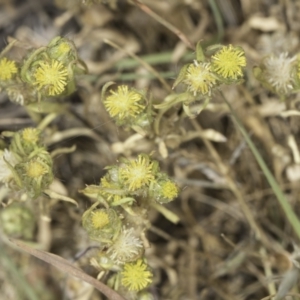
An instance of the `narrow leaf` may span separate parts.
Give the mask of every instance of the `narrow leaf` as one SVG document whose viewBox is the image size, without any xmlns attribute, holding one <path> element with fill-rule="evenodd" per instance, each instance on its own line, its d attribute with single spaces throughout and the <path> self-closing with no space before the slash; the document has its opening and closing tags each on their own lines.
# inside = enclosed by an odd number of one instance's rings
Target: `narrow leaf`
<svg viewBox="0 0 300 300">
<path fill-rule="evenodd" d="M 76 277 L 92 285 L 93 286 L 111 300 L 127 300 L 110 288 L 101 282 L 83 272 L 82 270 L 74 266 L 69 262 L 63 258 L 45 251 L 35 249 L 28 246 L 24 243 L 18 240 L 10 239 L 11 242 L 15 245 L 31 255 L 36 257 L 54 266 L 60 270 L 71 275 Z"/>
</svg>

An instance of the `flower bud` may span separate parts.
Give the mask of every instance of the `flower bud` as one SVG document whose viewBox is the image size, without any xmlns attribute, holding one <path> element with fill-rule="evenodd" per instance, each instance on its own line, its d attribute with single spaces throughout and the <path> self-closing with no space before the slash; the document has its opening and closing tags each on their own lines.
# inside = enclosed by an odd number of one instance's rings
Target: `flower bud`
<svg viewBox="0 0 300 300">
<path fill-rule="evenodd" d="M 33 237 L 35 226 L 35 221 L 34 216 L 30 209 L 18 203 L 15 203 L 1 210 L 0 215 L 1 225 L 3 230 L 8 236 L 16 238 L 32 239 Z"/>
<path fill-rule="evenodd" d="M 52 168 L 53 163 L 50 154 L 45 150 L 41 149 L 41 152 L 36 154 L 35 156 L 27 160 L 15 165 L 15 170 L 17 174 L 20 179 L 22 187 L 23 187 L 30 197 L 35 198 L 37 197 L 50 185 L 54 178 Z"/>
<path fill-rule="evenodd" d="M 58 36 L 51 40 L 47 47 L 47 53 L 49 54 L 50 58 L 62 62 L 66 65 L 67 65 L 77 60 L 77 52 L 75 46 L 73 42 L 65 38 Z"/>
<path fill-rule="evenodd" d="M 173 200 L 178 196 L 179 190 L 178 185 L 177 187 L 176 183 L 169 179 L 167 175 L 163 174 L 161 174 L 160 178 L 159 178 L 154 182 L 151 185 L 149 189 L 149 194 L 153 199 L 162 204 L 167 203 Z"/>
<path fill-rule="evenodd" d="M 109 244 L 113 242 L 118 236 L 120 232 L 121 228 L 121 221 L 117 214 L 115 210 L 111 209 L 95 209 L 93 210 L 89 209 L 83 214 L 82 218 L 82 222 L 83 226 L 88 233 L 90 239 L 100 242 L 108 243 Z"/>
<path fill-rule="evenodd" d="M 41 147 L 40 132 L 38 129 L 34 128 L 26 128 L 22 130 L 15 133 L 11 141 L 10 147 L 10 151 L 21 158 L 26 158 L 34 151 L 40 147 Z"/>
</svg>

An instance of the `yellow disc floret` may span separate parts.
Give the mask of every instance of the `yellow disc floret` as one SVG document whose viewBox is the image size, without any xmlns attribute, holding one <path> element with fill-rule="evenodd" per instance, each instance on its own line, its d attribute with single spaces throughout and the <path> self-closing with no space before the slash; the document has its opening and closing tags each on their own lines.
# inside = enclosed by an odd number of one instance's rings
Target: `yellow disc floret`
<svg viewBox="0 0 300 300">
<path fill-rule="evenodd" d="M 242 48 L 238 47 L 234 47 L 231 45 L 227 46 L 223 46 L 216 54 L 212 56 L 212 67 L 215 72 L 221 76 L 226 79 L 231 79 L 235 80 L 239 77 L 243 76 L 242 68 L 246 66 L 246 61 L 245 54 Z"/>
<path fill-rule="evenodd" d="M 41 62 L 34 75 L 35 79 L 35 85 L 37 85 L 39 89 L 45 88 L 47 96 L 53 96 L 61 94 L 64 90 L 66 86 L 67 82 L 67 78 L 68 74 L 67 69 L 62 63 L 56 60 L 52 60 L 51 63 L 45 62 Z"/>
<path fill-rule="evenodd" d="M 37 178 L 47 173 L 48 172 L 46 167 L 41 163 L 37 161 L 34 160 L 29 162 L 26 168 L 26 174 L 31 178 Z"/>
<path fill-rule="evenodd" d="M 62 56 L 68 53 L 71 49 L 70 45 L 66 42 L 62 42 L 58 47 L 57 52 L 57 54 Z"/>
<path fill-rule="evenodd" d="M 12 78 L 14 74 L 18 73 L 17 72 L 17 71 L 16 63 L 15 62 L 4 57 L 5 58 L 0 59 L 0 80 L 8 80 Z"/>
<path fill-rule="evenodd" d="M 96 229 L 100 229 L 107 225 L 109 222 L 109 218 L 108 214 L 104 211 L 100 210 L 96 210 L 98 211 L 92 212 L 92 223 L 94 228 Z"/>
<path fill-rule="evenodd" d="M 206 63 L 199 63 L 195 62 L 195 63 L 190 65 L 187 69 L 184 81 L 188 86 L 188 89 L 196 95 L 198 93 L 205 95 L 207 94 L 210 95 L 212 87 L 216 84 L 216 79 L 212 72 L 211 73 L 211 68 L 210 64 Z"/>
<path fill-rule="evenodd" d="M 137 159 L 133 161 L 128 162 L 124 167 L 120 168 L 120 177 L 124 184 L 128 189 L 130 191 L 134 191 L 139 189 L 144 186 L 148 186 L 154 179 L 153 170 L 153 162 L 152 162 L 146 157 L 142 155 L 139 155 Z"/>
<path fill-rule="evenodd" d="M 35 143 L 39 140 L 39 131 L 35 128 L 25 128 L 22 132 L 22 136 L 23 138 L 26 142 Z"/>
<path fill-rule="evenodd" d="M 107 97 L 104 101 L 104 105 L 111 117 L 116 118 L 120 121 L 130 117 L 134 117 L 144 110 L 144 106 L 139 103 L 142 99 L 142 95 L 134 91 L 128 89 L 128 86 L 124 85 L 118 87 L 117 91 L 110 91 L 111 95 Z"/>
<path fill-rule="evenodd" d="M 124 265 L 124 269 L 121 274 L 122 274 L 122 279 L 121 281 L 123 286 L 125 286 L 130 291 L 139 291 L 143 289 L 149 285 L 152 281 L 152 278 L 153 274 L 148 270 L 147 269 L 147 265 L 142 261 L 144 260 L 140 259 L 133 263 L 127 263 Z"/>
<path fill-rule="evenodd" d="M 167 181 L 162 184 L 161 191 L 163 197 L 169 199 L 169 200 L 173 200 L 174 198 L 178 196 L 178 188 L 174 182 L 171 181 Z"/>
</svg>

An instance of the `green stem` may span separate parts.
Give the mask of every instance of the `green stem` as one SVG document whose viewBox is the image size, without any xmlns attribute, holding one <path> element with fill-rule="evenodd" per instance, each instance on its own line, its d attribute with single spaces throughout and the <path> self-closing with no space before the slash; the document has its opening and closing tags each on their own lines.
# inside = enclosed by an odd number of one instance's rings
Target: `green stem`
<svg viewBox="0 0 300 300">
<path fill-rule="evenodd" d="M 221 94 L 224 100 L 227 104 L 231 112 L 234 121 L 236 125 L 244 137 L 247 143 L 259 165 L 268 181 L 273 191 L 276 196 L 278 201 L 282 208 L 289 222 L 293 228 L 300 240 L 300 222 L 293 209 L 285 197 L 280 187 L 272 173 L 270 171 L 258 150 L 252 141 L 246 130 L 238 118 L 230 103 L 227 100 L 221 92 Z"/>
</svg>

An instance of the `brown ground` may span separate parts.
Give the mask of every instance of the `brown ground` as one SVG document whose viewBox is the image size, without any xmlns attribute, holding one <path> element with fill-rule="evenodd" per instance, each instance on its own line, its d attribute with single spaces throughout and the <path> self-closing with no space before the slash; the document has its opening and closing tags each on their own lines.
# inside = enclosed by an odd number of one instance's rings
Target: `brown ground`
<svg viewBox="0 0 300 300">
<path fill-rule="evenodd" d="M 88 65 L 91 74 L 78 78 L 78 91 L 63 101 L 71 103 L 70 112 L 59 116 L 54 122 L 57 132 L 72 128 L 85 128 L 95 135 L 80 134 L 51 145 L 51 149 L 78 145 L 75 153 L 62 155 L 54 161 L 57 189 L 76 199 L 79 204 L 78 210 L 66 202 L 58 202 L 50 208 L 41 207 L 52 222 L 39 220 L 34 241 L 43 245 L 49 251 L 69 260 L 76 259 L 77 255 L 92 244 L 80 224 L 81 215 L 92 202 L 77 192 L 87 184 L 96 184 L 105 173 L 104 167 L 115 163 L 119 156 L 133 157 L 142 152 L 153 153 L 163 169 L 178 182 L 181 188 L 180 197 L 166 206 L 180 217 L 180 224 L 174 225 L 156 212 L 151 213 L 152 227 L 148 233 L 151 246 L 146 255 L 154 272 L 154 281 L 150 289 L 154 299 L 173 300 L 251 300 L 262 299 L 278 288 L 284 274 L 291 266 L 289 258 L 298 243 L 298 239 L 243 137 L 233 122 L 227 107 L 218 94 L 214 96 L 209 107 L 194 119 L 173 119 L 167 126 L 173 126 L 175 134 L 184 132 L 185 140 L 181 139 L 168 144 L 168 156 L 164 159 L 157 140 L 145 139 L 141 142 L 131 143 L 126 149 L 122 143 L 134 133 L 117 127 L 103 108 L 100 99 L 101 87 L 108 81 L 129 84 L 136 88 L 149 90 L 157 102 L 161 102 L 168 93 L 157 79 L 147 76 L 150 72 L 129 56 L 128 52 L 134 53 L 149 63 L 172 85 L 184 61 L 193 61 L 193 52 L 180 38 L 189 39 L 194 46 L 201 39 L 208 45 L 216 43 L 239 45 L 244 48 L 248 61 L 243 84 L 223 87 L 223 92 L 237 113 L 295 211 L 299 215 L 299 168 L 297 143 L 300 135 L 299 116 L 283 117 L 280 113 L 286 110 L 298 110 L 299 94 L 292 95 L 284 102 L 261 86 L 252 75 L 252 68 L 268 53 L 289 52 L 292 56 L 299 52 L 300 19 L 300 1 L 252 0 L 210 0 L 206 1 L 188 0 L 143 0 L 143 3 L 169 24 L 175 26 L 182 34 L 177 35 L 129 1 L 121 0 L 105 4 L 81 5 L 81 0 L 0 0 L 0 50 L 4 47 L 9 36 L 36 47 L 47 44 L 54 36 L 65 36 L 74 41 L 80 56 Z M 2 251 L 0 274 L 0 300 L 30 299 L 23 290 L 29 284 L 40 299 L 105 299 L 97 291 L 93 291 L 81 282 L 69 277 L 40 261 L 12 249 L 0 239 Z M 9 101 L 6 95 L 1 93 L 0 130 L 14 131 L 33 124 L 25 109 Z M 78 264 L 89 274 L 96 275 L 96 270 L 89 266 L 90 251 L 78 259 Z M 105 38 L 121 46 L 122 50 L 111 48 Z M 212 129 L 220 135 L 214 136 L 205 129 Z M 245 205 L 248 209 L 250 216 L 245 216 Z M 21 273 L 25 280 L 18 278 Z M 251 225 L 248 218 L 255 221 Z"/>
</svg>

